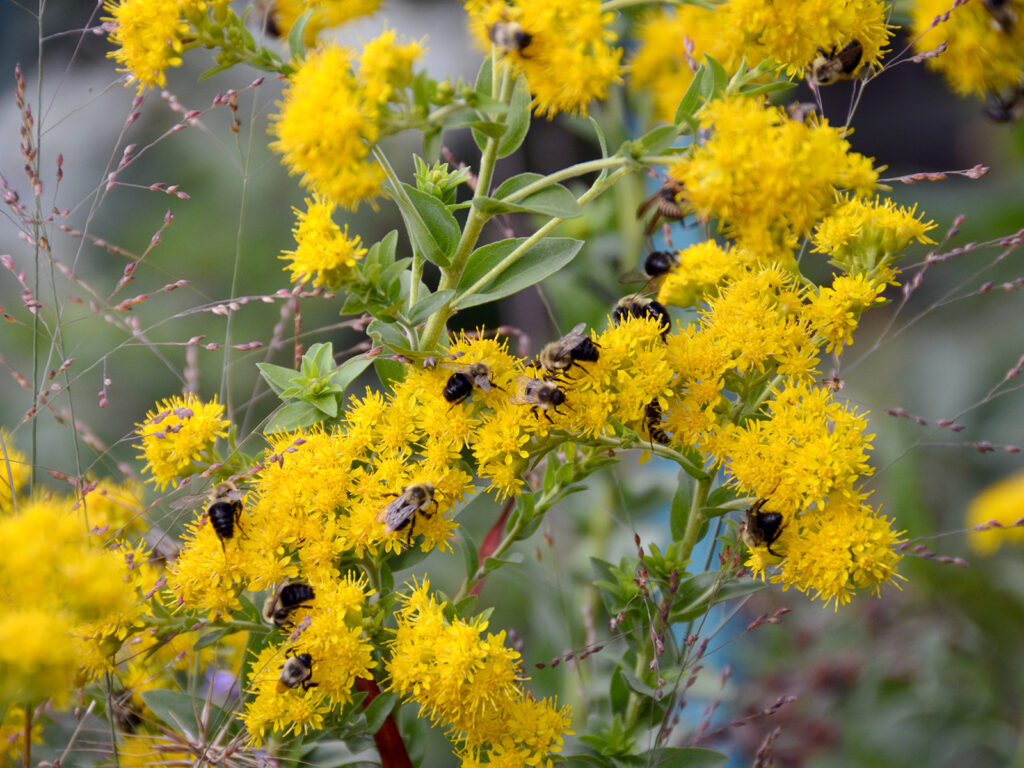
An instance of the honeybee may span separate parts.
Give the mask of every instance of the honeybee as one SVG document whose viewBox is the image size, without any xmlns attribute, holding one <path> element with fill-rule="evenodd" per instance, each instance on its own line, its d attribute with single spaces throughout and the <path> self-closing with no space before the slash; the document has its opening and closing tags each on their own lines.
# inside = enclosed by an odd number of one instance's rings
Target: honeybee
<svg viewBox="0 0 1024 768">
<path fill-rule="evenodd" d="M 313 661 L 311 655 L 307 653 L 295 654 L 294 648 L 289 648 L 286 652 L 286 661 L 280 666 L 281 671 L 277 687 L 280 693 L 301 686 L 304 691 L 319 684 L 310 681 Z"/>
<path fill-rule="evenodd" d="M 234 537 L 235 527 L 239 524 L 243 506 L 241 500 L 243 494 L 232 481 L 223 481 L 213 488 L 209 496 L 211 503 L 207 510 L 207 515 L 213 529 L 219 538 L 224 549 L 225 541 Z"/>
<path fill-rule="evenodd" d="M 651 206 L 655 206 L 655 211 L 645 231 L 647 237 L 652 234 L 661 218 L 673 220 L 685 218 L 686 212 L 678 200 L 679 195 L 684 191 L 682 183 L 670 177 L 666 179 L 655 193 L 641 204 L 637 210 L 637 218 L 642 218 Z"/>
<path fill-rule="evenodd" d="M 742 530 L 742 538 L 745 544 L 751 548 L 765 546 L 770 554 L 780 558 L 784 556 L 772 550 L 771 545 L 778 540 L 784 527 L 782 514 L 775 512 L 765 512 L 761 510 L 767 502 L 768 498 L 760 498 L 750 507 L 746 511 L 746 522 Z"/>
<path fill-rule="evenodd" d="M 819 47 L 819 54 L 811 63 L 808 68 L 808 77 L 815 84 L 819 86 L 829 85 L 843 79 L 849 79 L 853 77 L 860 66 L 863 54 L 863 46 L 858 40 L 852 40 L 837 52 L 834 47 L 830 53 Z"/>
<path fill-rule="evenodd" d="M 447 365 L 456 371 L 448 378 L 443 391 L 443 396 L 453 406 L 466 400 L 472 393 L 474 386 L 479 388 L 485 392 L 490 392 L 492 387 L 501 388 L 491 382 L 491 368 L 481 361 L 462 365 Z"/>
<path fill-rule="evenodd" d="M 992 23 L 993 27 L 1005 33 L 1010 33 L 1017 22 L 1017 15 L 1010 6 L 1012 0 L 983 0 L 983 5 L 992 17 Z"/>
<path fill-rule="evenodd" d="M 580 362 L 596 362 L 599 358 L 599 349 L 598 345 L 582 333 L 586 323 L 580 323 L 569 332 L 558 340 L 547 344 L 541 351 L 539 357 L 540 364 L 548 374 L 547 378 L 554 378 L 575 365 L 581 368 Z"/>
<path fill-rule="evenodd" d="M 1019 87 L 1013 91 L 1003 96 L 993 94 L 985 110 L 986 116 L 995 122 L 1017 122 L 1024 114 L 1024 87 Z"/>
<path fill-rule="evenodd" d="M 503 51 L 520 53 L 532 43 L 532 35 L 525 30 L 517 21 L 497 21 L 488 30 L 488 37 L 495 46 Z"/>
<path fill-rule="evenodd" d="M 419 483 L 404 487 L 399 494 L 390 494 L 397 497 L 384 508 L 377 516 L 377 520 L 384 523 L 388 533 L 399 531 L 408 526 L 409 528 L 407 544 L 411 544 L 414 528 L 416 511 L 429 518 L 433 513 L 428 511 L 434 502 L 435 489 L 431 483 Z"/>
<path fill-rule="evenodd" d="M 551 424 L 553 421 L 547 411 L 550 407 L 555 413 L 561 413 L 557 408 L 566 402 L 565 394 L 555 383 L 525 376 L 518 376 L 516 380 L 519 390 L 510 397 L 510 403 L 521 405 L 530 405 L 533 413 L 539 418 L 541 412 Z"/>
<path fill-rule="evenodd" d="M 671 319 L 665 307 L 659 302 L 641 294 L 632 294 L 622 298 L 612 310 L 612 324 L 618 324 L 630 317 L 638 318 L 649 317 L 657 320 L 662 327 L 662 339 L 666 338 L 671 328 Z"/>
<path fill-rule="evenodd" d="M 657 398 L 654 398 L 644 406 L 644 422 L 652 442 L 652 449 L 654 441 L 660 444 L 666 444 L 670 442 L 670 437 L 661 427 L 663 416 L 660 404 Z"/>
<path fill-rule="evenodd" d="M 273 595 L 267 598 L 264 604 L 262 614 L 265 621 L 279 629 L 283 629 L 291 625 L 290 615 L 300 607 L 309 607 L 307 603 L 315 598 L 315 592 L 311 586 L 303 582 L 294 582 L 285 585 Z"/>
</svg>

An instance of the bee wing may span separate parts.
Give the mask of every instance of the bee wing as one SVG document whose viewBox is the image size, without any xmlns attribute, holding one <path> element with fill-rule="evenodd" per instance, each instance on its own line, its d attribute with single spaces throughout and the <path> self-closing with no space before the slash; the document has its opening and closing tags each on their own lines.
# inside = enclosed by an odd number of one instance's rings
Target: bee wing
<svg viewBox="0 0 1024 768">
<path fill-rule="evenodd" d="M 377 522 L 383 522 L 388 532 L 392 532 L 398 530 L 407 523 L 416 511 L 416 506 L 409 501 L 405 493 L 397 498 L 386 506 L 377 516 Z"/>
<path fill-rule="evenodd" d="M 646 282 L 651 278 L 640 268 L 638 267 L 631 270 L 618 278 L 618 282 L 623 285 L 640 282 Z"/>
<path fill-rule="evenodd" d="M 207 506 L 209 502 L 209 498 L 207 493 L 201 493 L 199 494 L 192 494 L 180 497 L 173 500 L 168 503 L 170 509 L 177 511 L 188 509 L 194 509 Z"/>
<path fill-rule="evenodd" d="M 519 405 L 528 404 L 533 405 L 537 403 L 536 397 L 527 394 L 528 388 L 532 387 L 536 379 L 523 375 L 517 375 L 515 379 L 516 386 L 516 390 L 510 397 L 510 403 Z"/>
<path fill-rule="evenodd" d="M 474 385 L 478 387 L 485 392 L 491 392 L 492 385 L 489 376 L 485 375 L 481 375 L 474 378 Z"/>
<path fill-rule="evenodd" d="M 561 339 L 563 342 L 572 340 L 576 340 L 580 338 L 585 338 L 585 334 L 582 333 L 586 327 L 586 323 L 584 322 L 578 324 L 565 335 Z"/>
</svg>

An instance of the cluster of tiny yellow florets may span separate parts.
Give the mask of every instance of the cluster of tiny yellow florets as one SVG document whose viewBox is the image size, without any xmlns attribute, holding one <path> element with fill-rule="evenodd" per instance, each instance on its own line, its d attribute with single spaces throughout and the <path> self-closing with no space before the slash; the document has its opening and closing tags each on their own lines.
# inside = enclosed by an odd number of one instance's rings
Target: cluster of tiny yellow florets
<svg viewBox="0 0 1024 768">
<path fill-rule="evenodd" d="M 28 458 L 15 447 L 10 432 L 0 427 L 0 446 L 3 450 L 0 454 L 0 512 L 10 510 L 14 499 L 28 480 L 31 474 Z"/>
<path fill-rule="evenodd" d="M 280 37 L 288 37 L 294 24 L 304 12 L 312 11 L 303 29 L 303 41 L 306 46 L 312 46 L 324 29 L 341 25 L 353 19 L 375 13 L 383 0 L 275 0 L 270 5 L 269 15 L 270 29 Z"/>
<path fill-rule="evenodd" d="M 183 17 L 184 0 L 108 0 L 103 7 L 111 15 L 102 19 L 112 25 L 109 41 L 119 47 L 107 54 L 121 65 L 119 71 L 127 72 L 126 86 L 135 83 L 139 94 L 153 86 L 164 86 L 166 82 L 166 71 L 169 67 L 181 66 L 184 41 L 191 29 Z"/>
<path fill-rule="evenodd" d="M 535 699 L 524 690 L 520 654 L 505 645 L 505 632 L 485 634 L 488 622 L 479 616 L 468 622 L 460 619 L 446 620 L 444 613 L 447 603 L 437 601 L 429 591 L 429 581 L 425 581 L 409 594 L 396 614 L 398 624 L 387 667 L 393 689 L 418 704 L 433 722 L 445 725 L 458 745 L 464 766 L 493 765 L 551 766 L 550 753 L 560 751 L 564 735 L 570 732 L 571 714 L 568 708 L 558 709 L 552 701 Z"/>
<path fill-rule="evenodd" d="M 290 261 L 286 268 L 291 271 L 292 282 L 299 283 L 310 281 L 314 287 L 325 287 L 332 290 L 340 288 L 347 277 L 351 276 L 358 262 L 367 252 L 359 236 L 349 237 L 347 224 L 343 231 L 332 218 L 337 205 L 315 194 L 312 199 L 306 199 L 307 210 L 303 212 L 293 208 L 298 218 L 293 233 L 296 240 L 296 249 L 283 252 L 282 258 Z"/>
<path fill-rule="evenodd" d="M 557 3 L 539 0 L 465 0 L 471 32 L 480 46 L 486 49 L 491 47 L 491 32 L 495 24 L 517 23 L 530 40 L 521 50 L 503 50 L 505 59 L 525 75 L 534 98 L 533 104 L 536 114 L 551 118 L 560 113 L 587 115 L 590 101 L 605 98 L 609 87 L 620 80 L 622 49 L 615 45 L 617 36 L 612 26 L 614 14 L 601 8 L 600 0 L 567 0 Z"/>
<path fill-rule="evenodd" d="M 393 31 L 385 30 L 382 35 L 367 44 L 361 57 L 352 49 L 331 43 L 313 52 L 289 78 L 288 85 L 271 129 L 275 138 L 270 147 L 280 153 L 291 174 L 300 175 L 303 185 L 338 205 L 355 209 L 361 201 L 371 199 L 380 193 L 383 172 L 370 156 L 371 149 L 381 135 L 382 124 L 389 114 L 389 101 L 396 92 L 408 86 L 412 79 L 412 64 L 424 51 L 419 42 L 399 44 Z"/>
<path fill-rule="evenodd" d="M 831 262 L 849 273 L 869 272 L 877 266 L 886 262 L 887 258 L 901 253 L 914 241 L 922 243 L 935 243 L 926 234 L 936 226 L 934 222 L 921 220 L 916 215 L 916 205 L 910 209 L 898 206 L 892 200 L 876 201 L 852 199 L 844 201 L 819 223 L 813 236 L 814 250 L 829 254 Z"/>
<path fill-rule="evenodd" d="M 175 479 L 190 475 L 195 471 L 197 463 L 209 458 L 211 449 L 217 438 L 226 436 L 229 422 L 223 418 L 224 408 L 215 399 L 206 404 L 190 393 L 183 397 L 177 396 L 161 401 L 153 411 L 147 412 L 145 421 L 137 426 L 136 434 L 141 437 L 142 451 L 146 469 L 152 474 L 151 480 L 162 490 Z"/>
<path fill-rule="evenodd" d="M 929 68 L 940 71 L 957 94 L 983 97 L 991 93 L 1003 98 L 1014 99 L 1024 87 L 1024 0 L 1008 0 L 1002 3 L 970 2 L 955 5 L 944 0 L 916 0 L 912 5 L 912 33 L 915 37 L 915 49 L 920 52 L 933 51 L 944 45 L 942 53 L 927 60 Z"/>
</svg>

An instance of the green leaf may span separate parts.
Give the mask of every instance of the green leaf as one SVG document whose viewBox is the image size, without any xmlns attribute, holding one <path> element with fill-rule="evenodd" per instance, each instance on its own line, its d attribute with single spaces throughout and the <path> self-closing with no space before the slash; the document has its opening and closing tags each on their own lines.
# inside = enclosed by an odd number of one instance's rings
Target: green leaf
<svg viewBox="0 0 1024 768">
<path fill-rule="evenodd" d="M 506 129 L 498 144 L 497 158 L 503 158 L 513 153 L 520 147 L 526 136 L 530 126 L 531 114 L 530 105 L 532 99 L 526 79 L 521 75 L 517 78 L 506 118 Z"/>
<path fill-rule="evenodd" d="M 478 549 L 475 543 L 467 532 L 463 529 L 459 529 L 457 537 L 457 544 L 462 556 L 464 566 L 467 579 L 471 577 L 476 571 L 479 565 L 478 554 Z"/>
<path fill-rule="evenodd" d="M 480 196 L 473 199 L 473 205 L 488 216 L 517 212 L 535 213 L 565 219 L 575 218 L 582 215 L 583 211 L 572 192 L 562 185 L 557 183 L 546 186 L 520 199 L 513 201 L 506 199 L 530 184 L 544 179 L 543 175 L 532 173 L 525 173 L 512 177 L 501 184 L 491 197 Z"/>
<path fill-rule="evenodd" d="M 438 161 L 443 143 L 442 136 L 442 130 L 439 128 L 431 128 L 423 131 L 423 157 L 432 163 Z"/>
<path fill-rule="evenodd" d="M 387 718 L 398 703 L 400 698 L 398 694 L 393 692 L 379 694 L 366 708 L 364 712 L 367 724 L 367 731 L 373 735 L 380 730 Z"/>
<path fill-rule="evenodd" d="M 424 321 L 432 314 L 439 309 L 451 299 L 457 293 L 453 290 L 442 290 L 435 293 L 426 295 L 415 304 L 408 314 L 407 319 L 411 325 L 417 325 Z"/>
<path fill-rule="evenodd" d="M 394 263 L 396 251 L 398 235 L 397 230 L 392 230 L 379 241 L 372 246 L 364 258 L 364 264 L 386 266 Z"/>
<path fill-rule="evenodd" d="M 285 405 L 273 415 L 268 425 L 264 430 L 265 435 L 275 432 L 285 432 L 313 425 L 322 420 L 321 412 L 313 406 L 303 401 L 295 401 Z"/>
<path fill-rule="evenodd" d="M 163 689 L 153 689 L 141 692 L 143 700 L 152 712 L 161 720 L 177 732 L 186 731 L 194 736 L 198 734 L 196 719 L 196 711 L 199 705 L 196 701 L 194 696 L 183 692 Z M 219 707 L 212 705 L 214 709 L 222 711 Z"/>
<path fill-rule="evenodd" d="M 411 223 L 405 215 L 410 237 L 422 255 L 430 261 L 440 266 L 447 266 L 462 233 L 457 222 L 446 206 L 440 200 L 409 185 L 403 183 L 404 192 L 415 209 L 416 215 Z"/>
<path fill-rule="evenodd" d="M 678 137 L 679 133 L 678 128 L 674 125 L 665 125 L 653 129 L 638 140 L 638 145 L 641 151 L 646 154 L 659 154 L 664 150 L 672 146 Z"/>
<path fill-rule="evenodd" d="M 293 24 L 289 33 L 288 42 L 289 46 L 290 60 L 300 60 L 305 57 L 306 49 L 304 41 L 304 31 L 316 9 L 311 7 L 304 11 Z"/>
<path fill-rule="evenodd" d="M 408 339 L 403 333 L 400 327 L 393 323 L 387 323 L 375 318 L 367 327 L 366 331 L 376 345 L 386 347 L 393 351 L 412 354 Z"/>
<path fill-rule="evenodd" d="M 525 556 L 520 552 L 514 552 L 502 558 L 494 557 L 486 557 L 483 564 L 486 570 L 491 571 L 495 570 L 505 564 L 518 564 L 522 562 Z"/>
<path fill-rule="evenodd" d="M 499 138 L 505 133 L 506 127 L 504 123 L 496 121 L 475 120 L 465 123 L 465 126 L 471 127 L 476 135 L 477 132 L 488 138 Z M 464 127 L 459 124 L 452 127 Z"/>
<path fill-rule="evenodd" d="M 710 69 L 712 77 L 712 88 L 709 100 L 726 89 L 729 81 L 728 75 L 722 64 L 709 55 L 705 54 L 705 59 Z"/>
<path fill-rule="evenodd" d="M 336 418 L 338 413 L 338 404 L 337 397 L 332 393 L 327 393 L 320 395 L 303 400 L 330 418 Z"/>
<path fill-rule="evenodd" d="M 601 158 L 608 158 L 608 153 L 607 140 L 603 131 L 598 121 L 593 118 L 593 116 L 588 116 L 588 119 L 595 131 L 600 149 L 601 149 Z M 603 169 L 602 174 L 606 173 Z"/>
<path fill-rule="evenodd" d="M 769 83 L 745 87 L 740 91 L 744 95 L 762 95 L 787 90 L 795 88 L 797 84 L 789 81 L 774 81 Z"/>
<path fill-rule="evenodd" d="M 702 87 L 703 73 L 706 71 L 702 66 L 694 75 L 692 80 L 678 106 L 674 118 L 674 123 L 678 126 L 685 122 L 691 126 L 696 123 L 695 113 L 700 104 Z"/>
<path fill-rule="evenodd" d="M 291 387 L 297 379 L 301 379 L 301 374 L 297 371 L 293 369 L 266 363 L 257 363 L 256 365 L 262 376 L 274 392 L 280 397 L 283 392 Z"/>
<path fill-rule="evenodd" d="M 376 372 L 383 386 L 387 389 L 393 390 L 396 384 L 404 380 L 406 370 L 406 366 L 401 362 L 379 357 L 375 357 L 373 361 Z"/>
<path fill-rule="evenodd" d="M 560 763 L 559 766 L 566 766 L 570 768 L 586 765 L 591 766 L 597 766 L 600 768 L 609 768 L 611 764 L 604 759 L 597 756 L 585 755 L 581 754 L 577 755 L 568 756 L 566 760 Z"/>
<path fill-rule="evenodd" d="M 516 261 L 485 286 L 482 293 L 461 296 L 455 304 L 456 310 L 494 301 L 505 296 L 511 295 L 540 282 L 572 261 L 583 245 L 583 241 L 569 238 L 545 238 L 531 248 Z M 460 295 L 503 260 L 525 241 L 522 237 L 500 241 L 479 248 L 470 255 L 457 290 Z"/>
<path fill-rule="evenodd" d="M 317 376 L 321 376 L 334 369 L 333 345 L 330 343 L 316 343 L 310 347 L 308 351 L 304 354 L 304 358 L 308 358 L 312 360 L 317 370 Z"/>
<path fill-rule="evenodd" d="M 219 628 L 205 633 L 199 637 L 192 648 L 196 650 L 215 644 L 229 632 L 228 628 Z"/>
<path fill-rule="evenodd" d="M 670 531 L 674 541 L 678 541 L 683 538 L 690 512 L 690 493 L 689 476 L 681 469 L 678 474 L 677 488 L 673 496 L 670 509 Z"/>
<path fill-rule="evenodd" d="M 651 768 L 720 768 L 728 762 L 728 756 L 714 750 L 695 747 L 687 747 L 685 748 L 664 748 L 652 750 L 643 755 L 642 764 Z"/>
<path fill-rule="evenodd" d="M 348 359 L 338 367 L 330 377 L 330 383 L 342 392 L 346 390 L 352 382 L 368 368 L 370 364 L 374 362 L 374 358 L 370 357 L 361 356 Z"/>
</svg>

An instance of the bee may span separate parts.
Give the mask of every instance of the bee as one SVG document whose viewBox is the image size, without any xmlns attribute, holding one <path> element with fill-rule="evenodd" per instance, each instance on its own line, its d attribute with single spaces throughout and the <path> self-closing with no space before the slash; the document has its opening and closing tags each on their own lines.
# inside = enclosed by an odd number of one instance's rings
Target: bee
<svg viewBox="0 0 1024 768">
<path fill-rule="evenodd" d="M 580 323 L 569 332 L 558 340 L 547 344 L 541 351 L 539 357 L 540 364 L 548 374 L 545 378 L 554 378 L 574 366 L 582 368 L 580 362 L 596 362 L 599 358 L 599 349 L 598 345 L 582 333 L 586 323 Z"/>
<path fill-rule="evenodd" d="M 663 329 L 662 338 L 666 338 L 671 328 L 671 319 L 666 309 L 660 302 L 639 294 L 632 294 L 622 298 L 612 310 L 612 323 L 617 324 L 630 317 L 638 318 L 649 317 L 658 320 Z"/>
<path fill-rule="evenodd" d="M 313 661 L 311 655 L 307 653 L 295 654 L 294 648 L 289 648 L 285 655 L 285 663 L 280 666 L 281 671 L 277 688 L 281 692 L 301 686 L 304 691 L 319 684 L 310 681 Z"/>
<path fill-rule="evenodd" d="M 110 708 L 113 719 L 124 733 L 135 733 L 142 721 L 142 717 L 138 710 L 132 703 L 132 691 L 128 689 L 121 689 L 111 692 L 110 701 Z"/>
<path fill-rule="evenodd" d="M 243 506 L 241 501 L 242 493 L 235 484 L 229 481 L 223 481 L 214 487 L 209 496 L 211 503 L 207 510 L 207 515 L 214 531 L 220 539 L 223 549 L 226 541 L 234 536 L 235 529 L 239 524 Z"/>
<path fill-rule="evenodd" d="M 652 442 L 652 449 L 654 441 L 660 444 L 666 444 L 670 442 L 670 438 L 667 434 L 661 427 L 663 416 L 660 404 L 657 398 L 654 398 L 644 406 L 644 422 Z"/>
<path fill-rule="evenodd" d="M 433 512 L 427 512 L 434 503 L 435 488 L 431 483 L 419 483 L 404 487 L 400 494 L 390 494 L 397 497 L 384 508 L 377 516 L 377 520 L 384 523 L 388 533 L 399 531 L 408 526 L 409 528 L 407 544 L 411 544 L 414 529 L 415 515 L 417 511 L 429 518 Z"/>
<path fill-rule="evenodd" d="M 530 405 L 533 413 L 539 418 L 541 411 L 551 424 L 553 421 L 547 411 L 550 407 L 555 413 L 561 413 L 557 408 L 566 402 L 565 393 L 553 382 L 522 376 L 518 376 L 516 380 L 519 390 L 511 396 L 510 402 L 519 405 Z"/>
<path fill-rule="evenodd" d="M 1019 87 L 1005 96 L 993 95 L 985 110 L 986 116 L 994 122 L 1017 122 L 1024 114 L 1024 87 Z"/>
<path fill-rule="evenodd" d="M 816 105 L 811 102 L 793 102 L 787 105 L 786 110 L 788 117 L 795 122 L 802 123 L 806 123 L 810 117 L 816 113 Z"/>
<path fill-rule="evenodd" d="M 485 392 L 490 392 L 492 387 L 501 388 L 491 382 L 491 368 L 484 362 L 475 362 L 463 365 L 449 366 L 455 368 L 455 372 L 448 379 L 443 390 L 443 397 L 453 406 L 466 400 L 472 393 L 474 387 L 478 387 Z"/>
<path fill-rule="evenodd" d="M 771 549 L 772 544 L 779 539 L 784 527 L 782 515 L 777 512 L 765 512 L 761 510 L 767 502 L 768 498 L 760 498 L 750 507 L 746 511 L 746 522 L 742 531 L 742 538 L 745 544 L 751 548 L 765 546 L 769 553 L 777 557 L 784 557 Z"/>
<path fill-rule="evenodd" d="M 532 43 L 532 36 L 517 21 L 497 21 L 488 30 L 488 37 L 495 46 L 503 51 L 520 53 Z"/>
<path fill-rule="evenodd" d="M 311 586 L 303 582 L 294 582 L 285 585 L 273 595 L 267 598 L 264 604 L 262 614 L 265 621 L 279 629 L 286 628 L 292 624 L 290 617 L 293 612 L 302 607 L 309 607 L 307 603 L 315 598 L 315 592 Z"/>
<path fill-rule="evenodd" d="M 646 236 L 650 236 L 655 230 L 660 219 L 679 220 L 685 218 L 686 212 L 677 198 L 683 191 L 683 186 L 681 182 L 671 178 L 667 178 L 655 193 L 640 205 L 637 210 L 637 218 L 642 218 L 651 206 L 655 206 L 654 214 L 645 231 Z"/>
<path fill-rule="evenodd" d="M 1017 21 L 1017 14 L 1010 8 L 1011 0 L 983 0 L 983 5 L 992 17 L 992 26 L 1002 32 L 1007 33 L 1011 32 Z"/>
<path fill-rule="evenodd" d="M 834 47 L 830 53 L 819 47 L 819 54 L 811 63 L 808 68 L 808 77 L 815 84 L 819 86 L 829 85 L 843 79 L 849 79 L 853 77 L 860 66 L 863 54 L 863 45 L 858 41 L 854 39 L 837 52 Z"/>
</svg>

